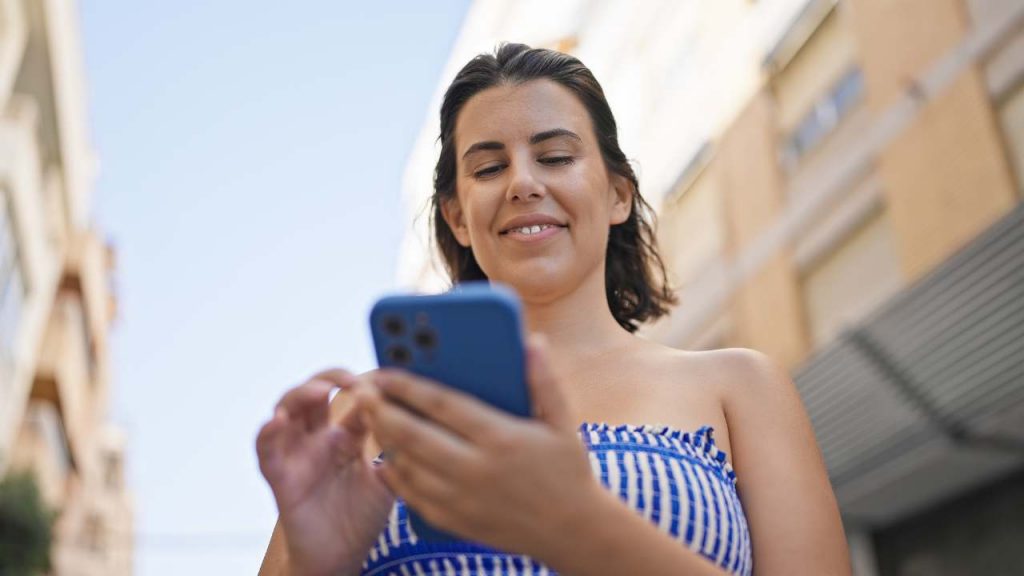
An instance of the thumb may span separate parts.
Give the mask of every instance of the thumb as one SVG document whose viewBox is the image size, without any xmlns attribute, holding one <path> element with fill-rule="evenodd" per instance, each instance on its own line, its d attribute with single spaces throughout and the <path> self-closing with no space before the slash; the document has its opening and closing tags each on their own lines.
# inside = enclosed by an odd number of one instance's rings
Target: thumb
<svg viewBox="0 0 1024 576">
<path fill-rule="evenodd" d="M 369 436 L 369 430 L 365 423 L 364 415 L 366 399 L 360 390 L 356 389 L 347 412 L 343 416 L 340 422 L 330 430 L 330 440 L 334 450 L 346 459 L 357 458 L 364 454 Z"/>
<path fill-rule="evenodd" d="M 546 337 L 535 333 L 528 338 L 526 347 L 527 359 L 527 377 L 533 413 L 534 417 L 562 430 L 572 429 L 573 425 L 567 399 L 553 370 L 548 354 Z"/>
<path fill-rule="evenodd" d="M 352 392 L 351 404 L 339 423 L 339 426 L 345 429 L 355 438 L 362 439 L 369 431 L 366 425 L 364 410 L 369 400 L 368 395 L 371 394 L 365 387 L 360 386 L 355 388 Z"/>
</svg>

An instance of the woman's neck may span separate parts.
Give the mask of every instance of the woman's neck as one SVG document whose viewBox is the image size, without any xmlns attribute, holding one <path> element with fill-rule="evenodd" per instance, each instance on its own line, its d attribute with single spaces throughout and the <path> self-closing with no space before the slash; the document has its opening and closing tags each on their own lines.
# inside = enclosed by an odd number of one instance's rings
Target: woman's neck
<svg viewBox="0 0 1024 576">
<path fill-rule="evenodd" d="M 524 318 L 528 332 L 539 332 L 546 336 L 553 354 L 563 359 L 572 361 L 585 361 L 590 358 L 630 344 L 636 339 L 616 321 L 609 307 L 604 282 L 604 271 L 600 270 L 598 275 L 581 284 L 576 290 L 551 300 L 540 302 L 524 301 Z"/>
</svg>

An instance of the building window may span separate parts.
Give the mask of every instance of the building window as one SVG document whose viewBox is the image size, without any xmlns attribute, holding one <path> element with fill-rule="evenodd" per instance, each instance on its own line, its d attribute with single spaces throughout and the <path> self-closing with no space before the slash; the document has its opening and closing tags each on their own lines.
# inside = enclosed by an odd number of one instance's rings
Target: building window
<svg viewBox="0 0 1024 576">
<path fill-rule="evenodd" d="M 1000 108 L 1000 118 L 1007 145 L 1007 152 L 1014 170 L 1016 178 L 1018 193 L 1024 195 L 1024 80 L 1004 102 Z"/>
<path fill-rule="evenodd" d="M 6 195 L 0 189 L 0 374 L 5 376 L 2 380 L 7 381 L 7 376 L 13 366 L 13 353 L 26 290 L 18 246 L 13 214 Z"/>
<path fill-rule="evenodd" d="M 101 556 L 105 555 L 108 545 L 108 533 L 104 521 L 98 512 L 92 512 L 86 518 L 83 526 L 81 535 L 83 547 L 87 550 Z"/>
<path fill-rule="evenodd" d="M 73 465 L 71 452 L 64 423 L 57 407 L 49 401 L 32 401 L 26 415 L 26 420 L 35 428 L 52 458 L 56 477 L 61 480 L 66 479 L 71 472 Z"/>
<path fill-rule="evenodd" d="M 782 158 L 783 165 L 790 170 L 810 151 L 817 147 L 861 101 L 864 94 L 864 83 L 862 71 L 858 66 L 853 66 L 839 79 L 823 97 L 818 100 L 807 114 L 801 119 L 796 128 L 786 139 L 783 147 Z"/>
<path fill-rule="evenodd" d="M 815 349 L 830 343 L 843 329 L 859 321 L 900 290 L 902 279 L 889 222 L 884 212 L 876 212 L 845 238 L 839 246 L 810 266 L 804 275 L 803 285 L 809 332 Z"/>
<path fill-rule="evenodd" d="M 116 492 L 122 489 L 123 468 L 121 456 L 117 452 L 111 451 L 105 455 L 105 483 L 108 490 Z"/>
<path fill-rule="evenodd" d="M 697 280 L 708 268 L 721 259 L 725 238 L 723 207 L 719 188 L 714 176 L 706 171 L 713 153 L 709 144 L 704 144 L 683 171 L 679 183 L 673 192 L 665 199 L 659 219 L 659 242 L 661 253 L 670 274 L 672 283 L 682 286 Z"/>
<path fill-rule="evenodd" d="M 82 293 L 78 289 L 66 291 L 62 301 L 66 319 L 74 332 L 79 335 L 81 359 L 85 362 L 88 378 L 93 385 L 97 384 L 95 379 L 97 371 L 96 354 L 96 349 L 86 312 L 83 308 Z"/>
</svg>

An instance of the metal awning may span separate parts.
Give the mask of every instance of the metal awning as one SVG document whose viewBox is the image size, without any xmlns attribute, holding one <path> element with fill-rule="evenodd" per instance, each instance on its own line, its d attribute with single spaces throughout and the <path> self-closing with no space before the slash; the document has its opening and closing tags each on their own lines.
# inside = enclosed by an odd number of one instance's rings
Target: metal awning
<svg viewBox="0 0 1024 576">
<path fill-rule="evenodd" d="M 845 519 L 877 526 L 890 523 L 1024 466 L 1024 202 L 925 278 L 909 287 L 816 354 L 796 372 L 795 381 L 808 410 Z"/>
</svg>

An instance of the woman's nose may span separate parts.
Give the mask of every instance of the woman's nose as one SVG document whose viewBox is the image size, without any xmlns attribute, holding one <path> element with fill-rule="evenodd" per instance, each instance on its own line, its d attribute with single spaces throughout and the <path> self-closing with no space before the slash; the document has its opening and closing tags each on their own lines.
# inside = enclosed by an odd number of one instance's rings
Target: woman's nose
<svg viewBox="0 0 1024 576">
<path fill-rule="evenodd" d="M 543 198 L 546 193 L 546 189 L 544 185 L 537 177 L 528 162 L 519 162 L 514 166 L 510 166 L 511 177 L 506 194 L 506 199 L 513 202 L 535 200 Z"/>
</svg>

